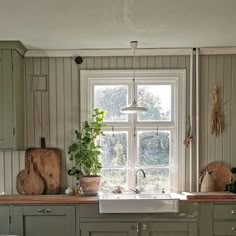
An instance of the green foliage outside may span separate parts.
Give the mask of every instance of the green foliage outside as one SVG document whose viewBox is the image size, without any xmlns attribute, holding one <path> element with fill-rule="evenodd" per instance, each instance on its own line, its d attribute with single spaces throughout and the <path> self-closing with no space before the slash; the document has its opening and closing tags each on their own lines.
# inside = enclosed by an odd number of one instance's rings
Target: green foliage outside
<svg viewBox="0 0 236 236">
<path fill-rule="evenodd" d="M 97 146 L 97 160 L 92 168 L 88 165 L 89 161 L 84 162 L 89 155 L 92 160 L 94 155 L 86 154 L 83 159 L 83 166 L 75 155 L 79 155 L 72 152 L 73 146 L 70 150 L 73 155 L 73 162 L 74 170 L 78 170 L 78 166 L 82 166 L 83 174 L 85 175 L 98 173 L 101 169 L 100 156 L 103 167 L 102 174 L 101 189 L 113 188 L 119 184 L 125 188 L 127 187 L 127 164 L 128 140 L 127 133 L 123 132 L 117 132 L 105 132 L 105 136 L 102 136 L 100 142 L 101 147 Z M 145 179 L 139 178 L 139 184 L 147 186 L 151 185 L 158 189 L 164 188 L 168 191 L 169 187 L 169 155 L 170 133 L 161 131 L 157 133 L 156 131 L 148 132 L 138 132 L 138 158 L 137 167 L 142 166 L 147 174 L 147 178 Z M 95 91 L 95 106 L 108 111 L 104 121 L 118 121 L 122 122 L 127 120 L 127 115 L 120 112 L 121 108 L 127 104 L 127 96 L 128 91 L 126 86 L 98 86 Z M 150 121 L 167 120 L 169 119 L 169 111 L 164 112 L 158 96 L 149 90 L 148 86 L 140 86 L 138 92 L 138 102 L 148 108 L 148 112 L 139 114 L 137 119 Z M 89 167 L 87 171 L 85 171 L 84 163 Z"/>
<path fill-rule="evenodd" d="M 139 178 L 139 184 L 146 186 L 151 185 L 158 190 L 162 188 L 169 189 L 169 172 L 168 168 L 169 164 L 169 154 L 170 132 L 157 132 L 140 132 L 138 138 L 138 161 L 137 165 L 145 169 L 147 175 L 146 179 Z M 127 142 L 128 144 L 127 135 L 125 132 L 116 132 L 112 133 L 110 132 L 101 138 L 101 144 L 103 151 L 102 159 L 103 167 L 105 167 L 102 172 L 102 176 L 101 189 L 107 189 L 108 187 L 112 188 L 118 185 L 122 185 L 125 189 L 127 186 Z M 121 107 L 125 106 L 127 101 L 127 87 L 123 86 L 103 86 L 96 90 L 95 105 L 108 111 L 106 118 L 107 121 L 123 121 L 128 117 L 120 112 Z M 169 112 L 163 112 L 161 105 L 160 100 L 157 94 L 153 94 L 149 89 L 148 86 L 141 86 L 138 91 L 138 102 L 148 108 L 148 112 L 139 114 L 137 119 L 152 121 L 165 120 L 169 120 Z M 122 167 L 123 165 L 124 169 L 109 169 L 109 167 Z M 157 167 L 168 167 L 162 169 Z"/>
</svg>

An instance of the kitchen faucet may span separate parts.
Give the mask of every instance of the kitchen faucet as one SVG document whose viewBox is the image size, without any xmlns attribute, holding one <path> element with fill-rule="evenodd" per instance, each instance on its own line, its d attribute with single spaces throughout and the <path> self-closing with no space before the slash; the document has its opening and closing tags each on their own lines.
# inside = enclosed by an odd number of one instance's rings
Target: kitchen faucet
<svg viewBox="0 0 236 236">
<path fill-rule="evenodd" d="M 142 175 L 143 173 L 143 178 L 146 178 L 146 175 L 143 169 L 141 169 L 141 168 L 137 170 L 135 174 L 135 189 L 131 189 L 131 191 L 135 192 L 133 193 L 139 194 L 142 190 L 143 189 L 138 189 L 137 186 L 138 178 L 138 174 L 141 170 Z"/>
</svg>

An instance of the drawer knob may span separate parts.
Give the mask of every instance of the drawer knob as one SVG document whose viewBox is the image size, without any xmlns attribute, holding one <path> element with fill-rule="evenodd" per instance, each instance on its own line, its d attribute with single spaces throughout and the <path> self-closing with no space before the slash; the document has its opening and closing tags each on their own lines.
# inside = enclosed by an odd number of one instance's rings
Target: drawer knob
<svg viewBox="0 0 236 236">
<path fill-rule="evenodd" d="M 51 211 L 51 209 L 46 209 L 45 211 L 46 213 L 50 213 Z"/>
<path fill-rule="evenodd" d="M 236 210 L 231 210 L 231 214 L 236 214 Z"/>
<path fill-rule="evenodd" d="M 45 212 L 46 209 L 38 209 L 38 212 Z"/>
<path fill-rule="evenodd" d="M 135 230 L 136 228 L 135 224 L 134 226 L 133 224 L 131 227 L 131 230 Z"/>
<path fill-rule="evenodd" d="M 232 227 L 231 230 L 234 231 L 236 230 L 236 227 Z"/>
</svg>

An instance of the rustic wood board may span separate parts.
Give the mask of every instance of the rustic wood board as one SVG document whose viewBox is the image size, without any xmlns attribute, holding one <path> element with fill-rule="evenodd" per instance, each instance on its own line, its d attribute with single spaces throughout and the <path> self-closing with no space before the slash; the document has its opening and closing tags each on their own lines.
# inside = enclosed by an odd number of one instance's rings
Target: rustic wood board
<svg viewBox="0 0 236 236">
<path fill-rule="evenodd" d="M 30 160 L 34 165 L 35 170 L 40 174 L 40 175 L 44 181 L 45 187 L 44 193 L 47 194 L 55 194 L 60 193 L 61 187 L 61 153 L 59 149 L 53 148 L 30 148 L 26 150 L 25 155 L 25 167 L 28 171 L 29 170 L 29 166 Z"/>
<path fill-rule="evenodd" d="M 28 175 L 27 170 L 23 169 L 25 170 L 21 170 L 18 174 L 16 178 L 16 188 L 18 193 L 21 194 L 25 194 L 24 191 L 23 187 L 25 180 L 25 179 Z"/>
<path fill-rule="evenodd" d="M 183 195 L 185 195 L 187 199 L 220 199 L 236 199 L 236 195 L 235 193 L 227 192 L 223 192 L 219 191 L 221 192 L 183 192 Z"/>
<path fill-rule="evenodd" d="M 38 172 L 34 169 L 34 166 L 32 162 L 30 164 L 30 168 L 29 172 L 25 178 L 23 185 L 24 194 L 29 195 L 40 195 L 44 192 L 45 186 L 44 182 L 42 178 Z"/>
</svg>

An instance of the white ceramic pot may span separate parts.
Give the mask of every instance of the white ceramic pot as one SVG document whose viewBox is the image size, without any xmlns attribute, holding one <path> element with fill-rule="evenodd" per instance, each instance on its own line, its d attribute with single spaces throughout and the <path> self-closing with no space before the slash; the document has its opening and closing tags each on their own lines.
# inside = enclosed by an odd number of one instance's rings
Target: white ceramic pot
<svg viewBox="0 0 236 236">
<path fill-rule="evenodd" d="M 201 176 L 201 187 L 200 191 L 203 192 L 214 192 L 215 190 L 215 186 L 214 181 L 211 175 L 212 174 L 207 171 L 205 174 L 206 175 Z"/>
</svg>

